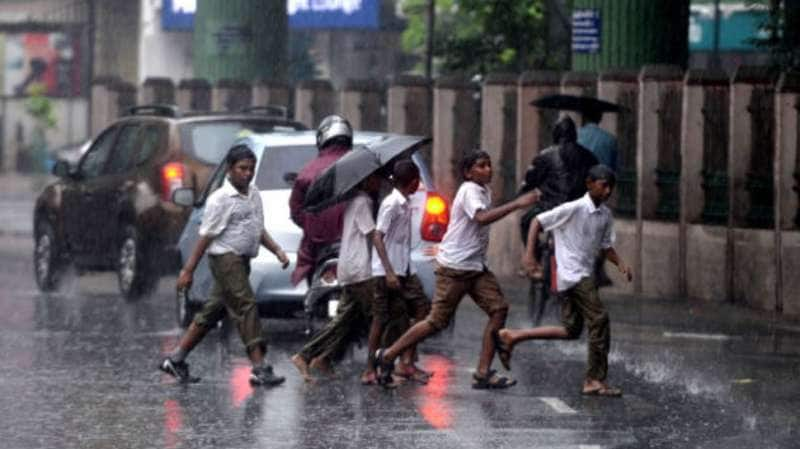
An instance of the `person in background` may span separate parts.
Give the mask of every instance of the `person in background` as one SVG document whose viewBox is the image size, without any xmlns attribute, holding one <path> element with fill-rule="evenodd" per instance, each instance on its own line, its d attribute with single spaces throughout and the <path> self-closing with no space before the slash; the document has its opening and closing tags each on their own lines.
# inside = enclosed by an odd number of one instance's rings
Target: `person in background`
<svg viewBox="0 0 800 449">
<path fill-rule="evenodd" d="M 582 127 L 578 130 L 577 137 L 577 143 L 589 150 L 597 157 L 599 163 L 611 168 L 616 174 L 618 171 L 618 147 L 616 137 L 599 126 L 603 112 L 598 109 L 593 109 L 582 110 Z"/>
</svg>

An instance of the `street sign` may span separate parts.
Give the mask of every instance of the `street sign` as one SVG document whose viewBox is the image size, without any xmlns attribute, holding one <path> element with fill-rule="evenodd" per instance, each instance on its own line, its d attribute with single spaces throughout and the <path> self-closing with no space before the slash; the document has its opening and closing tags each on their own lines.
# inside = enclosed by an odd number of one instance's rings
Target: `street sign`
<svg viewBox="0 0 800 449">
<path fill-rule="evenodd" d="M 601 39 L 602 27 L 601 14 L 599 9 L 574 9 L 572 16 L 572 51 L 575 53 L 599 53 L 601 50 Z"/>
</svg>

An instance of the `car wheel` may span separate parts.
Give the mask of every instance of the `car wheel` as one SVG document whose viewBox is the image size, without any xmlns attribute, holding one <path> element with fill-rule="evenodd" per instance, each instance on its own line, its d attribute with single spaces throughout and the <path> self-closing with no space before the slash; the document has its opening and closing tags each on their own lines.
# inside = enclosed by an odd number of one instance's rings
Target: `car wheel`
<svg viewBox="0 0 800 449">
<path fill-rule="evenodd" d="M 65 263 L 62 257 L 60 246 L 56 239 L 55 233 L 51 224 L 45 221 L 37 225 L 34 253 L 34 272 L 37 285 L 42 292 L 49 292 L 57 290 L 65 270 Z"/>
<path fill-rule="evenodd" d="M 147 253 L 145 249 L 145 243 L 134 226 L 125 225 L 118 249 L 117 271 L 118 285 L 123 297 L 129 300 L 137 299 L 153 291 L 159 277 L 148 266 Z"/>
<path fill-rule="evenodd" d="M 182 328 L 188 328 L 199 308 L 196 302 L 192 301 L 187 291 L 185 290 L 180 292 L 176 296 L 176 316 L 178 325 Z"/>
</svg>

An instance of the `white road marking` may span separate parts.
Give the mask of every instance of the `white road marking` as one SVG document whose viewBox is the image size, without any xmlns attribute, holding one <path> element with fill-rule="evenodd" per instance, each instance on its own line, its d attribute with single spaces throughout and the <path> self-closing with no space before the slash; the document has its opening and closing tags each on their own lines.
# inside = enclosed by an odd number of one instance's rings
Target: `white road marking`
<svg viewBox="0 0 800 449">
<path fill-rule="evenodd" d="M 577 414 L 577 411 L 573 409 L 560 399 L 552 397 L 539 397 L 540 400 L 548 405 L 558 413 L 563 414 Z"/>
<path fill-rule="evenodd" d="M 733 339 L 734 337 L 728 335 L 722 334 L 706 334 L 702 333 L 682 332 L 673 332 L 666 331 L 662 334 L 666 338 L 681 338 L 688 339 L 709 340 L 724 341 Z"/>
</svg>

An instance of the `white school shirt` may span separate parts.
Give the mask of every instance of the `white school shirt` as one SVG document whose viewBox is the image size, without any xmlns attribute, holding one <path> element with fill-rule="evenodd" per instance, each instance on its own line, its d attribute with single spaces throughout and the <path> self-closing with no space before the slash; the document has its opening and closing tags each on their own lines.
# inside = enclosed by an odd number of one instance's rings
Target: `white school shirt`
<svg viewBox="0 0 800 449">
<path fill-rule="evenodd" d="M 412 213 L 408 198 L 395 188 L 381 203 L 378 214 L 376 230 L 384 234 L 383 241 L 389 261 L 395 274 L 401 276 L 415 274 L 416 270 L 410 260 L 411 244 L 411 223 Z M 372 276 L 386 276 L 386 271 L 374 247 L 372 253 Z"/>
<path fill-rule="evenodd" d="M 557 291 L 564 291 L 575 285 L 583 278 L 593 275 L 595 259 L 601 249 L 607 249 L 613 246 L 615 239 L 612 213 L 603 203 L 597 208 L 587 192 L 583 197 L 563 204 L 549 211 L 540 214 L 536 217 L 545 231 L 553 231 L 555 242 L 555 254 L 557 266 Z"/>
<path fill-rule="evenodd" d="M 489 241 L 489 225 L 479 225 L 474 218 L 476 213 L 481 210 L 489 209 L 491 204 L 491 190 L 486 186 L 482 186 L 472 181 L 465 181 L 460 186 L 453 202 L 450 217 L 450 223 L 441 243 L 436 259 L 439 264 L 454 269 L 470 271 L 483 271 L 486 264 L 486 253 Z"/>
<path fill-rule="evenodd" d="M 262 232 L 264 228 L 263 207 L 261 197 L 256 188 L 249 186 L 246 194 L 240 193 L 230 182 L 227 177 L 222 186 L 211 194 L 207 200 L 200 227 L 198 232 L 200 236 L 207 237 L 212 239 L 207 251 L 213 255 L 219 255 L 231 252 L 243 256 L 255 257 L 258 253 Z"/>
<path fill-rule="evenodd" d="M 370 259 L 370 249 L 367 235 L 375 230 L 375 223 L 372 213 L 373 202 L 369 195 L 361 190 L 348 204 L 345 210 L 343 218 L 343 228 L 337 270 L 337 277 L 340 284 L 345 285 L 361 282 L 371 278 L 372 274 Z"/>
</svg>

